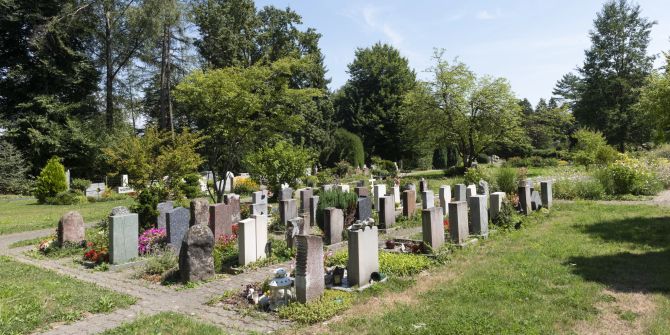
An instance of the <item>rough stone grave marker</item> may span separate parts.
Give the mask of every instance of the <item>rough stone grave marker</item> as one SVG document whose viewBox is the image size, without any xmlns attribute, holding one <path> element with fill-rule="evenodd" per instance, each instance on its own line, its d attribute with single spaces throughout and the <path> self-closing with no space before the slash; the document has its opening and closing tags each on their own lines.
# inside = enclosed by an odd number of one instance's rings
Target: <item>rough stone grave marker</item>
<svg viewBox="0 0 670 335">
<path fill-rule="evenodd" d="M 79 244 L 85 240 L 85 227 L 83 218 L 79 212 L 73 211 L 69 211 L 62 216 L 59 221 L 57 231 L 57 240 L 59 245 L 61 246 L 65 243 Z"/>
<path fill-rule="evenodd" d="M 199 224 L 203 224 L 207 227 L 209 220 L 209 205 L 207 199 L 195 199 L 190 202 L 190 220 L 189 225 L 192 226 Z"/>
<path fill-rule="evenodd" d="M 110 263 L 115 264 L 125 263 L 138 256 L 138 237 L 139 233 L 138 214 L 133 213 L 131 214 L 126 214 L 111 216 L 109 226 L 109 255 Z"/>
<path fill-rule="evenodd" d="M 323 256 L 324 258 L 322 238 L 318 236 L 298 235 L 296 238 L 296 258 L 295 283 L 296 295 L 298 302 L 305 303 L 320 298 L 325 289 L 324 273 Z"/>
<path fill-rule="evenodd" d="M 214 237 L 211 231 L 206 225 L 198 224 L 189 228 L 184 237 L 179 255 L 179 269 L 181 277 L 184 282 L 197 281 L 206 280 L 214 275 L 214 260 L 212 252 L 214 245 Z"/>
</svg>

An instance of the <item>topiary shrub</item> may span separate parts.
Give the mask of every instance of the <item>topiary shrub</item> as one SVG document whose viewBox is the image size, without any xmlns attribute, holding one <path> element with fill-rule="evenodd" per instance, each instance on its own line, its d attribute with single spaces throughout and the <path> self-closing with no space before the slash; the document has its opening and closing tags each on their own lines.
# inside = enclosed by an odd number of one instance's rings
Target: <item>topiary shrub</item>
<svg viewBox="0 0 670 335">
<path fill-rule="evenodd" d="M 196 173 L 192 173 L 184 176 L 184 182 L 181 186 L 181 190 L 186 198 L 191 199 L 198 198 L 202 193 L 200 185 L 200 175 Z"/>
<path fill-rule="evenodd" d="M 46 203 L 47 198 L 54 197 L 59 193 L 67 190 L 65 171 L 64 166 L 60 163 L 60 159 L 56 156 L 53 156 L 47 163 L 38 176 L 35 184 L 35 188 L 33 193 L 40 203 Z"/>
<path fill-rule="evenodd" d="M 331 157 L 331 161 L 338 161 L 345 160 L 353 166 L 356 167 L 362 167 L 365 163 L 364 149 L 362 141 L 358 136 L 346 130 L 339 128 L 334 133 L 334 151 Z"/>
<path fill-rule="evenodd" d="M 167 194 L 163 188 L 156 186 L 151 186 L 141 191 L 138 196 L 135 204 L 131 207 L 131 211 L 138 214 L 139 220 L 139 224 L 142 230 L 149 229 L 155 227 L 159 213 L 157 210 L 157 205 L 161 200 L 165 198 Z"/>
<path fill-rule="evenodd" d="M 86 179 L 74 178 L 71 182 L 70 187 L 73 191 L 77 191 L 83 194 L 86 190 L 91 184 L 92 183 L 91 181 Z"/>
<path fill-rule="evenodd" d="M 317 207 L 317 224 L 320 229 L 324 230 L 324 217 L 323 210 L 326 208 L 333 207 L 338 208 L 343 210 L 345 227 L 347 227 L 354 222 L 358 196 L 354 193 L 350 192 L 342 192 L 338 190 L 333 191 L 324 191 L 319 194 L 319 201 Z"/>
</svg>

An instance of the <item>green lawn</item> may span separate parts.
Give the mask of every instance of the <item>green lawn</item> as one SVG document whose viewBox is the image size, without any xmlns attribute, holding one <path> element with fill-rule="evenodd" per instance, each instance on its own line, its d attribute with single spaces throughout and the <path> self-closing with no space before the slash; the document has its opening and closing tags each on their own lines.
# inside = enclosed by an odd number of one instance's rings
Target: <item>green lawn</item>
<svg viewBox="0 0 670 335">
<path fill-rule="evenodd" d="M 620 206 L 589 203 L 559 204 L 543 222 L 515 232 L 497 235 L 487 242 L 458 252 L 447 266 L 433 271 L 442 273 L 444 279 L 429 282 L 429 287 L 414 296 L 415 301 L 398 303 L 381 309 L 367 304 L 364 309 L 378 313 L 348 314 L 343 320 L 328 325 L 328 331 L 338 333 L 401 334 L 532 334 L 573 333 L 576 326 L 597 325 L 602 312 L 596 306 L 617 304 L 617 296 L 644 293 L 644 303 L 656 306 L 647 315 L 639 315 L 634 312 L 635 306 L 620 303 L 615 316 L 626 322 L 634 322 L 638 317 L 640 333 L 657 334 L 667 333 L 670 324 L 670 209 L 650 206 Z M 419 289 L 425 279 L 417 279 L 417 287 L 404 293 L 411 297 L 413 289 Z"/>
<path fill-rule="evenodd" d="M 164 312 L 150 317 L 143 317 L 114 329 L 106 331 L 101 335 L 147 335 L 151 334 L 160 335 L 203 335 L 224 334 L 223 330 L 215 326 L 200 322 L 191 318 L 181 314 Z"/>
<path fill-rule="evenodd" d="M 9 199 L 3 197 L 0 201 L 0 235 L 18 232 L 48 228 L 56 228 L 59 220 L 62 215 L 68 211 L 73 210 L 79 211 L 86 223 L 99 221 L 108 215 L 113 207 L 120 206 L 129 206 L 133 203 L 133 199 L 128 199 L 113 201 L 89 203 L 81 205 L 41 205 L 33 198 Z"/>
<path fill-rule="evenodd" d="M 76 320 L 88 313 L 104 313 L 119 308 L 127 307 L 135 302 L 134 298 L 116 293 L 92 284 L 86 283 L 45 270 L 13 261 L 5 257 L 0 257 L 0 334 L 27 334 L 46 327 L 51 323 L 58 322 L 67 322 Z"/>
</svg>

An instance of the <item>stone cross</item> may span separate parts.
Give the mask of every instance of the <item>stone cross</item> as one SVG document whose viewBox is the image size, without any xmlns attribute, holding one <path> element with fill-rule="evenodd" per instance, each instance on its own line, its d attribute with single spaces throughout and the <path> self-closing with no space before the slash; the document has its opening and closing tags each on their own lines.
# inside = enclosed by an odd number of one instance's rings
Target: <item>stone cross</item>
<svg viewBox="0 0 670 335">
<path fill-rule="evenodd" d="M 296 254 L 295 285 L 297 302 L 304 303 L 317 299 L 322 296 L 325 289 L 324 270 L 324 261 L 323 242 L 320 236 L 298 235 L 296 238 Z"/>
<path fill-rule="evenodd" d="M 403 216 L 407 217 L 411 217 L 414 215 L 416 208 L 416 191 L 412 190 L 405 190 L 402 194 Z"/>
<path fill-rule="evenodd" d="M 461 245 L 465 243 L 467 238 L 469 234 L 468 222 L 467 221 L 468 211 L 467 204 L 463 201 L 455 201 L 449 203 L 449 223 L 450 237 L 453 243 Z"/>
<path fill-rule="evenodd" d="M 344 227 L 344 217 L 342 209 L 331 207 L 324 209 L 324 230 L 325 240 L 327 245 L 338 243 L 342 241 L 342 234 Z"/>
<path fill-rule="evenodd" d="M 519 182 L 518 192 L 519 198 L 519 205 L 523 214 L 528 215 L 531 213 L 531 194 L 529 182 L 526 180 Z"/>
<path fill-rule="evenodd" d="M 179 255 L 179 268 L 181 279 L 186 282 L 206 280 L 214 275 L 214 260 L 212 252 L 214 245 L 214 237 L 210 229 L 206 225 L 198 224 L 189 228 L 184 237 Z"/>
<path fill-rule="evenodd" d="M 192 226 L 199 224 L 203 224 L 207 226 L 209 222 L 209 205 L 207 199 L 193 199 L 190 204 L 190 220 L 189 225 Z"/>
<path fill-rule="evenodd" d="M 439 191 L 439 199 L 440 207 L 441 207 L 443 211 L 442 215 L 447 217 L 448 213 L 448 203 L 451 202 L 451 187 L 447 185 L 441 185 Z"/>
<path fill-rule="evenodd" d="M 109 255 L 110 263 L 115 264 L 125 263 L 138 256 L 138 237 L 139 231 L 138 214 L 133 213 L 131 214 L 127 214 L 110 216 L 109 231 Z"/>
<path fill-rule="evenodd" d="M 374 185 L 373 192 L 374 190 L 374 206 L 375 210 L 380 211 L 379 197 L 387 195 L 386 194 L 386 185 L 384 184 L 377 184 L 379 185 Z"/>
<path fill-rule="evenodd" d="M 379 271 L 378 236 L 378 228 L 373 226 L 354 224 L 347 229 L 348 239 L 348 262 L 347 266 L 348 276 L 348 282 L 350 286 L 362 286 L 368 284 L 371 278 L 371 273 Z"/>
<path fill-rule="evenodd" d="M 432 207 L 422 210 L 422 229 L 423 241 L 429 245 L 434 249 L 441 247 L 444 243 L 445 240 L 444 235 L 444 226 L 442 213 L 442 209 L 439 207 Z"/>
<path fill-rule="evenodd" d="M 431 190 L 424 190 L 422 193 L 422 209 L 426 209 L 433 208 L 435 204 L 434 199 L 434 192 Z"/>
<path fill-rule="evenodd" d="M 542 181 L 541 184 L 540 182 L 541 186 L 542 203 L 545 208 L 549 209 L 552 207 L 553 201 L 552 181 Z"/>
<path fill-rule="evenodd" d="M 166 230 L 168 243 L 176 252 L 178 255 L 184 237 L 189 228 L 190 214 L 190 210 L 182 207 L 178 207 L 166 213 Z"/>
<path fill-rule="evenodd" d="M 395 202 L 392 195 L 387 195 L 389 196 L 384 196 L 380 197 L 379 201 L 380 205 L 379 214 L 379 227 L 382 229 L 386 229 L 390 228 L 394 225 L 396 220 L 395 209 Z"/>
<path fill-rule="evenodd" d="M 356 218 L 358 220 L 365 220 L 369 219 L 372 215 L 372 202 L 370 198 L 366 197 L 362 197 L 357 199 Z"/>
<path fill-rule="evenodd" d="M 166 228 L 166 214 L 174 208 L 174 205 L 173 201 L 166 201 L 157 204 L 157 210 L 159 214 L 157 218 L 157 227 L 160 228 Z"/>
<path fill-rule="evenodd" d="M 462 184 L 456 184 L 454 187 L 454 201 L 466 201 L 466 185 Z"/>
<path fill-rule="evenodd" d="M 487 196 L 485 195 L 474 195 L 470 197 L 470 222 L 469 229 L 472 234 L 479 235 L 484 237 L 488 237 L 488 219 Z"/>
<path fill-rule="evenodd" d="M 81 242 L 85 240 L 85 227 L 83 218 L 79 212 L 73 211 L 69 211 L 62 216 L 59 221 L 57 231 L 57 237 L 58 245 L 62 246 L 66 243 L 81 244 Z"/>
<path fill-rule="evenodd" d="M 506 197 L 506 196 L 505 192 L 493 192 L 490 196 L 490 216 L 492 220 L 495 220 L 502 209 L 502 205 L 503 201 Z"/>
</svg>

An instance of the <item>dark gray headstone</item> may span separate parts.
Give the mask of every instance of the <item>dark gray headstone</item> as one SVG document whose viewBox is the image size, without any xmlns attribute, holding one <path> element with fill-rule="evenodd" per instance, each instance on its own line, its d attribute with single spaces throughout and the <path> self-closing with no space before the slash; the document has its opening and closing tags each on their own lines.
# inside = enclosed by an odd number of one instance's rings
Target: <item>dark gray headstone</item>
<svg viewBox="0 0 670 335">
<path fill-rule="evenodd" d="M 372 200 L 368 197 L 360 197 L 362 198 L 358 198 L 357 202 L 356 217 L 357 220 L 365 220 L 369 219 L 372 215 Z"/>
<path fill-rule="evenodd" d="M 189 228 L 183 240 L 179 256 L 179 269 L 181 278 L 184 282 L 197 281 L 208 279 L 214 275 L 214 260 L 212 252 L 214 245 L 214 237 L 211 231 L 206 225 L 199 224 Z"/>
<path fill-rule="evenodd" d="M 189 228 L 190 216 L 190 210 L 182 207 L 178 207 L 166 213 L 166 230 L 168 243 L 178 254 L 184 237 Z"/>
<path fill-rule="evenodd" d="M 419 193 L 423 193 L 424 191 L 428 190 L 428 183 L 423 177 L 419 182 Z"/>
<path fill-rule="evenodd" d="M 324 209 L 324 230 L 325 240 L 327 245 L 338 243 L 342 241 L 342 234 L 344 227 L 344 217 L 342 209 L 332 207 Z"/>
<path fill-rule="evenodd" d="M 531 187 L 527 181 L 520 181 L 518 189 L 519 203 L 520 208 L 522 213 L 528 216 L 532 210 L 531 199 Z"/>
</svg>

